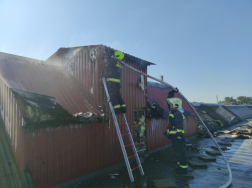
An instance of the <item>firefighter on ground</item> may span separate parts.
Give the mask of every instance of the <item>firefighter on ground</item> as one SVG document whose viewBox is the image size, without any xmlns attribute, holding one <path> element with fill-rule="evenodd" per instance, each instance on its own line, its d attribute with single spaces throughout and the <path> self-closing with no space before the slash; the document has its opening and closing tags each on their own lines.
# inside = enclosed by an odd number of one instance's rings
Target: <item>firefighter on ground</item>
<svg viewBox="0 0 252 188">
<path fill-rule="evenodd" d="M 127 113 L 126 112 L 126 105 L 123 100 L 121 96 L 120 89 L 121 88 L 120 83 L 121 80 L 120 80 L 122 69 L 123 68 L 122 64 L 118 61 L 109 57 L 109 55 L 107 55 L 105 65 L 106 63 L 107 70 L 106 79 L 107 83 L 107 87 L 111 102 L 114 108 L 115 114 Z M 121 60 L 124 58 L 124 53 L 119 51 L 115 51 L 113 55 L 118 59 Z"/>
<path fill-rule="evenodd" d="M 185 140 L 183 126 L 183 122 L 185 118 L 182 112 L 183 112 L 182 105 L 182 100 L 178 98 L 174 98 L 174 93 L 179 91 L 176 87 L 176 90 L 171 90 L 168 94 L 167 100 L 167 104 L 169 109 L 168 120 L 168 128 L 166 132 L 164 134 L 167 138 L 172 140 L 172 145 L 177 161 L 178 166 L 175 170 L 177 174 L 187 174 L 188 172 L 188 164 L 186 155 L 185 150 Z"/>
</svg>

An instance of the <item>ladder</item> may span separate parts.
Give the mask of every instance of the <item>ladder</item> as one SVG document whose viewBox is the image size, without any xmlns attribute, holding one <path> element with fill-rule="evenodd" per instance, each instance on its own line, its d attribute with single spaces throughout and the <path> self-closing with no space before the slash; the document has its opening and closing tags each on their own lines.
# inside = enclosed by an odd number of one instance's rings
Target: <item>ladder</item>
<svg viewBox="0 0 252 188">
<path fill-rule="evenodd" d="M 127 122 L 125 114 L 123 112 L 123 119 L 124 123 L 120 123 L 119 125 L 115 114 L 114 109 L 110 100 L 110 99 L 107 88 L 106 82 L 104 76 L 102 79 L 105 90 L 107 97 L 107 101 L 109 104 L 110 108 L 114 121 L 119 140 L 122 150 L 125 161 L 129 175 L 131 182 L 134 182 L 134 178 L 132 172 L 134 170 L 139 168 L 141 175 L 144 176 L 144 172 L 138 155 L 129 127 Z M 130 162 L 129 164 L 129 159 L 135 157 L 138 166 L 135 167 L 131 169 Z M 128 157 L 127 153 L 125 148 L 131 146 L 133 146 L 132 147 L 134 154 L 134 155 Z M 124 145 L 123 138 L 123 136 L 127 136 L 128 135 L 130 142 L 130 144 L 126 145 Z M 127 133 L 123 134 L 122 135 L 119 126 L 122 126 L 120 125 L 125 125 L 126 127 Z"/>
</svg>

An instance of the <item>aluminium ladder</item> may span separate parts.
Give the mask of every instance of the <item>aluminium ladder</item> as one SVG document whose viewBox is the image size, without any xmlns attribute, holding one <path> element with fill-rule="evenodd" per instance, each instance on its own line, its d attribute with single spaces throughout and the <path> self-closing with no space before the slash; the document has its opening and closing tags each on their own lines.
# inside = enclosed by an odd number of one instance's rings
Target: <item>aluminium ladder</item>
<svg viewBox="0 0 252 188">
<path fill-rule="evenodd" d="M 110 100 L 110 99 L 107 88 L 105 79 L 103 76 L 102 81 L 103 79 L 103 83 L 107 97 L 107 101 L 109 104 L 110 108 L 114 121 L 114 122 L 118 136 L 122 150 L 125 161 L 129 175 L 131 182 L 135 181 L 133 176 L 132 171 L 138 168 L 139 168 L 141 175 L 144 176 L 144 172 L 137 152 L 135 146 L 130 130 L 127 122 L 126 117 L 124 113 L 122 114 L 123 116 L 124 123 L 122 123 L 118 124 L 118 122 L 115 114 L 114 109 Z M 139 165 L 131 169 L 130 162 L 129 164 L 129 159 L 135 157 L 137 163 Z M 133 146 L 132 147 L 134 154 L 134 155 L 128 157 L 127 153 L 125 148 L 129 146 Z M 126 136 L 127 135 L 129 136 L 130 144 L 126 145 L 125 146 L 123 140 L 122 136 Z M 119 125 L 124 125 L 126 126 L 127 133 L 123 134 L 122 135 L 119 126 Z"/>
</svg>

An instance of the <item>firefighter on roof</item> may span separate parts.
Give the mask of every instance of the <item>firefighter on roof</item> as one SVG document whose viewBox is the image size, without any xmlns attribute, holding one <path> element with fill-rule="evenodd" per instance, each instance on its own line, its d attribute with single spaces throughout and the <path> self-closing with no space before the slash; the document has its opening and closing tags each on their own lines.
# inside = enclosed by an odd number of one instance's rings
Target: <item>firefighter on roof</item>
<svg viewBox="0 0 252 188">
<path fill-rule="evenodd" d="M 121 80 L 120 80 L 122 69 L 123 68 L 121 63 L 118 61 L 107 56 L 106 59 L 107 73 L 106 77 L 108 92 L 109 93 L 111 102 L 114 108 L 115 114 L 127 113 L 126 112 L 126 105 L 123 100 L 121 96 L 120 89 L 121 88 L 120 83 Z M 114 54 L 114 55 L 117 59 L 122 60 L 124 57 L 124 53 L 119 51 L 115 51 Z"/>
<path fill-rule="evenodd" d="M 185 148 L 185 142 L 183 126 L 183 121 L 185 118 L 183 114 L 182 112 L 181 114 L 182 104 L 182 100 L 178 98 L 173 98 L 175 92 L 179 92 L 178 91 L 177 87 L 175 91 L 173 90 L 169 92 L 167 99 L 167 104 L 170 111 L 169 110 L 168 123 L 168 128 L 166 132 L 164 134 L 168 139 L 172 139 L 172 146 L 176 156 L 177 160 L 178 166 L 176 169 L 176 173 L 179 174 L 187 174 L 188 172 L 188 165 L 185 151 L 184 146 Z"/>
</svg>

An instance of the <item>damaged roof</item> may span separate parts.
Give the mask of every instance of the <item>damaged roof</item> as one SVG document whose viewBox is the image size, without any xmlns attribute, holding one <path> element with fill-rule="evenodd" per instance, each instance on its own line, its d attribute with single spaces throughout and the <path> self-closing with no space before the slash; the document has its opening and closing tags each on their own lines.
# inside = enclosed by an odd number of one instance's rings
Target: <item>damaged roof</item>
<svg viewBox="0 0 252 188">
<path fill-rule="evenodd" d="M 101 112 L 87 100 L 85 96 L 81 90 L 67 74 L 62 66 L 49 64 L 47 62 L 43 61 L 15 55 L 0 52 L 0 74 L 2 78 L 9 87 L 13 90 L 20 91 L 19 94 L 25 92 L 28 97 L 27 92 L 33 93 L 34 98 L 36 94 L 44 95 L 44 98 L 47 98 L 48 104 L 52 104 L 48 101 L 55 100 L 54 103 L 60 105 L 70 114 L 76 116 L 77 114 L 81 116 L 86 114 L 97 114 Z M 54 99 L 49 98 L 53 97 Z"/>
<path fill-rule="evenodd" d="M 246 107 L 252 111 L 252 105 L 245 105 Z"/>
<path fill-rule="evenodd" d="M 238 116 L 227 108 L 225 105 L 217 103 L 201 103 L 193 102 L 192 104 L 197 106 L 197 108 L 203 112 L 208 114 L 210 116 L 215 120 L 219 120 L 223 125 L 224 126 L 225 126 L 236 123 L 241 120 L 240 119 L 239 116 Z"/>
<path fill-rule="evenodd" d="M 168 118 L 167 113 L 168 113 L 167 98 L 168 92 L 171 91 L 172 88 L 169 87 L 163 84 L 162 84 L 155 82 L 149 82 L 148 80 L 147 85 L 147 91 L 148 95 L 147 99 L 148 103 L 153 107 L 151 108 L 162 108 L 163 110 L 163 117 Z M 182 107 L 185 112 L 184 113 L 185 116 L 195 115 L 195 114 L 187 102 L 177 93 L 175 93 L 174 97 L 180 98 L 182 101 Z M 197 109 L 197 108 L 193 106 L 196 111 L 200 114 L 202 113 Z M 161 113 L 161 110 L 157 110 L 160 111 Z"/>
<path fill-rule="evenodd" d="M 117 49 L 114 49 L 105 45 L 99 44 L 97 45 L 89 45 L 85 46 L 71 47 L 67 47 L 59 48 L 57 52 L 56 52 L 45 61 L 55 61 L 55 57 L 56 58 L 66 55 L 64 54 L 68 54 L 75 53 L 76 50 L 81 50 L 83 48 L 91 48 L 100 47 L 104 46 L 104 47 L 109 49 L 113 51 L 117 51 Z M 141 66 L 144 66 L 155 65 L 154 63 L 147 61 L 137 57 L 131 55 L 124 52 L 123 52 L 125 56 L 124 57 L 125 60 L 128 61 L 138 64 Z"/>
<path fill-rule="evenodd" d="M 226 105 L 227 108 L 231 111 L 236 114 L 242 119 L 252 118 L 252 111 L 244 105 Z"/>
</svg>

